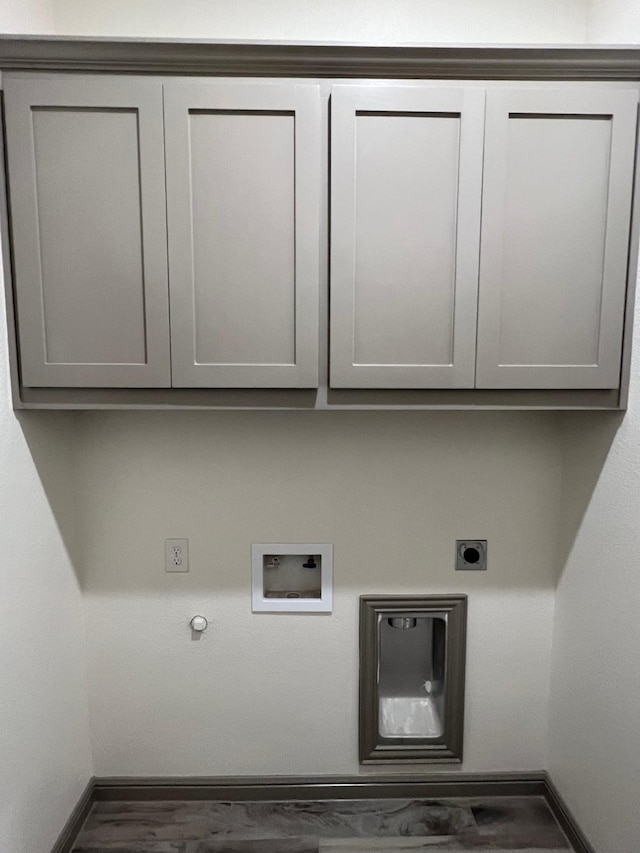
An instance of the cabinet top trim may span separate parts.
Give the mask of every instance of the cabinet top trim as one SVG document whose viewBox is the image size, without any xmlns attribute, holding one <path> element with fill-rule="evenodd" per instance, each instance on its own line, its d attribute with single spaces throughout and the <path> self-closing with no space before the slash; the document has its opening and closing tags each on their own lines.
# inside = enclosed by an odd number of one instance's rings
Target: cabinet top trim
<svg viewBox="0 0 640 853">
<path fill-rule="evenodd" d="M 180 41 L 27 36 L 0 36 L 0 70 L 21 70 L 191 74 L 246 76 L 468 79 L 640 80 L 640 48 L 628 46 L 476 46 L 435 45 L 382 46 L 254 41 Z"/>
</svg>

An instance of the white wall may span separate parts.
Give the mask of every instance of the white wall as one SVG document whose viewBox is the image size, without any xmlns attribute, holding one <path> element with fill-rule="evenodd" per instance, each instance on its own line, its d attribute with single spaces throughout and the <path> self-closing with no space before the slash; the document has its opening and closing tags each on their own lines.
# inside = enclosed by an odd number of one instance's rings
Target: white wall
<svg viewBox="0 0 640 853">
<path fill-rule="evenodd" d="M 0 848 L 8 853 L 48 853 L 91 776 L 85 649 L 81 593 L 70 555 L 75 539 L 75 496 L 73 480 L 73 432 L 69 417 L 33 413 L 18 420 L 10 408 L 5 323 L 3 316 L 0 321 L 0 514 L 3 543 L 0 578 Z"/>
<path fill-rule="evenodd" d="M 553 671 L 548 770 L 598 853 L 636 853 L 640 848 L 640 814 L 637 807 L 640 784 L 640 729 L 638 722 L 640 687 L 640 622 L 637 611 L 640 600 L 640 523 L 640 389 L 636 381 L 640 370 L 640 316 L 636 319 L 630 405 L 624 420 L 616 416 L 573 416 L 567 420 L 564 433 L 565 455 L 563 482 L 563 528 L 566 534 L 562 555 L 567 557 L 557 590 L 553 651 Z"/>
<path fill-rule="evenodd" d="M 587 42 L 607 44 L 637 44 L 640 40 L 640 6 L 636 0 L 589 0 L 587 8 Z"/>
<path fill-rule="evenodd" d="M 615 416 L 567 417 L 564 430 L 563 529 L 566 535 L 561 554 L 562 571 L 557 592 L 553 647 L 552 701 L 550 709 L 549 772 L 598 853 L 636 853 L 640 848 L 640 817 L 637 794 L 640 789 L 640 728 L 637 723 L 640 692 L 640 623 L 638 616 L 640 577 L 637 554 L 640 546 L 640 425 L 640 313 L 637 309 L 629 409 L 623 419 Z M 588 40 L 597 43 L 640 43 L 640 8 L 636 0 L 592 0 L 589 5 Z"/>
<path fill-rule="evenodd" d="M 586 38 L 586 0 L 529 0 L 525 3 L 512 0 L 396 0 L 392 3 L 381 0 L 226 0 L 116 0 L 52 0 L 55 4 L 55 26 L 58 33 L 69 34 L 179 38 L 213 38 L 338 41 L 390 44 L 406 42 L 537 43 L 582 43 Z"/>
<path fill-rule="evenodd" d="M 53 32 L 54 27 L 53 0 L 0 0 L 0 33 L 44 34 Z"/>
<path fill-rule="evenodd" d="M 556 538 L 560 496 L 560 449 L 555 416 L 493 413 L 218 413 L 94 414 L 83 416 L 80 444 L 81 495 L 93 745 L 97 775 L 357 773 L 358 598 L 360 594 L 465 591 L 470 594 L 465 770 L 530 770 L 544 767 Z M 252 542 L 334 542 L 335 596 L 333 615 L 251 614 L 250 547 Z M 490 570 L 486 573 L 454 573 L 455 538 L 488 538 Z M 163 571 L 163 542 L 168 536 L 190 539 L 191 572 L 178 575 Z M 212 624 L 200 641 L 193 642 L 187 624 L 194 614 L 204 614 Z"/>
<path fill-rule="evenodd" d="M 11 409 L 4 310 L 0 325 L 0 516 L 2 520 L 3 557 L 0 563 L 0 828 L 0 850 L 10 853 L 49 853 L 92 773 L 88 724 L 88 702 L 81 592 L 70 555 L 75 545 L 76 525 L 72 418 L 64 416 L 32 413 L 18 420 Z M 53 19 L 50 2 L 3 0 L 0 4 L 0 32 L 51 32 Z"/>
<path fill-rule="evenodd" d="M 565 487 L 563 520 L 571 537 L 565 548 L 570 554 L 558 585 L 554 637 L 554 656 L 548 769 L 598 853 L 636 853 L 640 847 L 640 815 L 637 804 L 640 787 L 640 730 L 638 719 L 640 688 L 640 622 L 638 615 L 640 580 L 638 557 L 640 541 L 640 390 L 632 381 L 630 407 L 615 437 L 616 422 L 603 423 L 601 419 L 571 419 L 566 426 Z M 640 321 L 636 321 L 634 380 L 640 369 Z"/>
</svg>

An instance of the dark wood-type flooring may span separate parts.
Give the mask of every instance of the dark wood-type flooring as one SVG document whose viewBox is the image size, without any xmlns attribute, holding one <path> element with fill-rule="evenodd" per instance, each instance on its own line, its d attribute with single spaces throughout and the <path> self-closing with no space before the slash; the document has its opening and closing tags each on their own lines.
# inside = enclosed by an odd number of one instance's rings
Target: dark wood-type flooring
<svg viewBox="0 0 640 853">
<path fill-rule="evenodd" d="M 534 797 L 511 797 L 411 800 L 391 799 L 249 802 L 214 802 L 208 801 L 96 802 L 73 848 L 74 853 L 238 853 L 395 853 L 486 851 L 529 853 L 566 853 L 572 849 L 543 798 Z"/>
</svg>

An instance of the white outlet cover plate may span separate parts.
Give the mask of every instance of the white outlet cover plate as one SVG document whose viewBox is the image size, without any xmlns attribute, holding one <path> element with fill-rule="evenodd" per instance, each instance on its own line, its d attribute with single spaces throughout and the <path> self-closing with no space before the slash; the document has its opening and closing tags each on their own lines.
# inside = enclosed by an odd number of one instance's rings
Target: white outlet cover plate
<svg viewBox="0 0 640 853">
<path fill-rule="evenodd" d="M 188 539 L 165 539 L 165 572 L 178 572 L 183 573 L 189 571 Z M 176 559 L 180 559 L 179 564 Z M 175 551 L 179 548 L 179 552 Z"/>
<path fill-rule="evenodd" d="M 328 613 L 332 612 L 333 552 L 333 545 L 326 543 L 254 543 L 252 547 L 252 612 L 323 612 Z M 321 557 L 321 598 L 265 598 L 264 593 L 264 559 L 265 555 L 315 555 Z"/>
</svg>

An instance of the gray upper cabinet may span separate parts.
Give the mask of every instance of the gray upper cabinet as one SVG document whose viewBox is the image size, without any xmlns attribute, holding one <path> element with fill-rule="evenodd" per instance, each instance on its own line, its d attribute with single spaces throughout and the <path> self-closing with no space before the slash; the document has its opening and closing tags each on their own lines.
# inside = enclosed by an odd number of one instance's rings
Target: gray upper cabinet
<svg viewBox="0 0 640 853">
<path fill-rule="evenodd" d="M 333 86 L 331 113 L 331 338 L 330 385 L 335 388 L 472 388 L 474 384 L 484 109 L 484 89 L 375 84 Z"/>
<path fill-rule="evenodd" d="M 6 72 L 3 79 L 11 264 L 6 263 L 11 329 L 12 379 L 18 406 L 225 406 L 330 408 L 364 406 L 613 408 L 625 406 L 629 359 L 628 269 L 636 261 L 638 217 L 632 215 L 638 89 L 632 84 L 339 81 L 91 75 Z M 328 382 L 324 338 L 328 334 Z"/>
<path fill-rule="evenodd" d="M 628 256 L 636 124 L 637 92 L 600 89 L 542 89 L 512 88 L 489 91 L 487 97 L 476 386 L 480 388 L 615 388 L 619 385 Z"/>
<path fill-rule="evenodd" d="M 321 170 L 321 122 L 319 86 L 309 84 L 257 82 L 246 83 L 184 80 L 165 84 L 165 120 L 173 385 L 179 387 L 314 387 L 318 385 L 319 237 Z"/>
<path fill-rule="evenodd" d="M 170 374 L 161 83 L 150 78 L 3 75 L 15 287 L 22 384 L 26 386 L 159 387 L 170 386 Z"/>
</svg>

